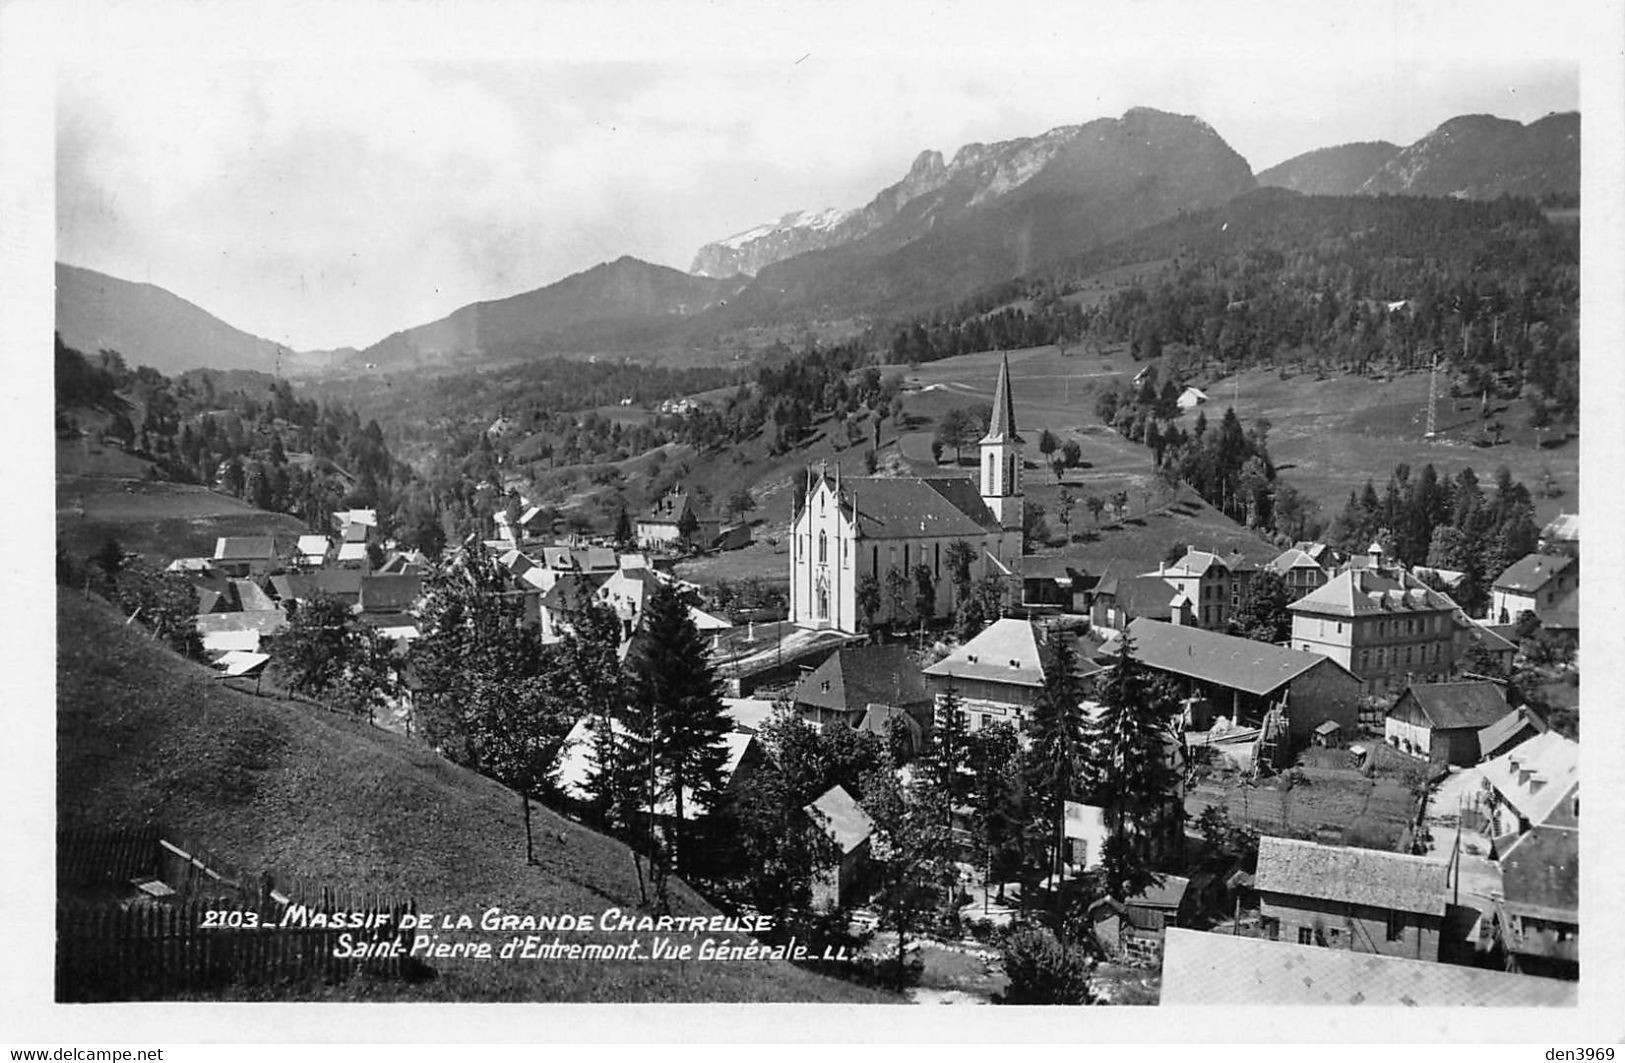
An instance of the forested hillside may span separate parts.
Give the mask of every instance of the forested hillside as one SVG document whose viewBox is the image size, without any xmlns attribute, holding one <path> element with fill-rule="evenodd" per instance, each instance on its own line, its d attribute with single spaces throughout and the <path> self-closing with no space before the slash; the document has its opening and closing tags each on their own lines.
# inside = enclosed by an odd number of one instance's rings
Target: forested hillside
<svg viewBox="0 0 1625 1063">
<path fill-rule="evenodd" d="M 1578 415 L 1579 297 L 1578 231 L 1549 221 L 1532 200 L 1477 202 L 1411 197 L 1308 197 L 1271 189 L 1245 195 L 1218 209 L 1185 215 L 1114 245 L 898 328 L 891 348 L 900 359 L 925 361 L 978 349 L 1061 341 L 1128 342 L 1138 360 L 1170 357 L 1177 368 L 1229 371 L 1259 365 L 1291 365 L 1328 371 L 1370 372 L 1427 366 L 1437 352 L 1460 393 L 1532 398 L 1545 417 L 1572 422 Z M 1100 271 L 1143 262 L 1141 276 L 1086 311 L 1071 305 Z"/>
</svg>

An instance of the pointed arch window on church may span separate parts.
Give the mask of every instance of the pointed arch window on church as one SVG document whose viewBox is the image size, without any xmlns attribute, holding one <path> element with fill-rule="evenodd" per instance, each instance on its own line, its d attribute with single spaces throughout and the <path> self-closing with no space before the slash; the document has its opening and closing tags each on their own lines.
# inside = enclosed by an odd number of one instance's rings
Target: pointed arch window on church
<svg viewBox="0 0 1625 1063">
<path fill-rule="evenodd" d="M 996 477 L 995 468 L 996 456 L 990 452 L 987 456 L 984 490 L 983 493 L 990 496 L 995 494 L 995 481 Z"/>
<path fill-rule="evenodd" d="M 1006 474 L 1003 494 L 1013 494 L 1016 489 L 1016 460 L 1014 454 L 1009 454 L 1006 460 Z"/>
<path fill-rule="evenodd" d="M 820 530 L 818 544 L 818 560 L 820 564 L 827 564 L 828 559 L 827 554 L 827 534 Z"/>
</svg>

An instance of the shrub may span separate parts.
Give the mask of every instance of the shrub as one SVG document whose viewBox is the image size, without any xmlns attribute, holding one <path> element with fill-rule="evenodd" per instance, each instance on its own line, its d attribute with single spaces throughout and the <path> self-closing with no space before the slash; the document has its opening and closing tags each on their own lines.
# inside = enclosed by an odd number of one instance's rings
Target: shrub
<svg viewBox="0 0 1625 1063">
<path fill-rule="evenodd" d="M 1092 964 L 1082 950 L 1062 945 L 1048 930 L 1037 927 L 1020 927 L 1008 932 L 1001 943 L 1004 970 L 1010 982 L 1003 1001 L 1009 1004 L 1084 1004 L 1093 1002 L 1087 978 Z"/>
</svg>

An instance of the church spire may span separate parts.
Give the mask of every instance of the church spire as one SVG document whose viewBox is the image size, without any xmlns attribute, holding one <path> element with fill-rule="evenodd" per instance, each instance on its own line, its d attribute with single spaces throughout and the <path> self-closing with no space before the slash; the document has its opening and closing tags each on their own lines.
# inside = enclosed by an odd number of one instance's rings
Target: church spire
<svg viewBox="0 0 1625 1063">
<path fill-rule="evenodd" d="M 1010 442 L 1018 444 L 1024 442 L 1017 433 L 1013 404 L 1009 381 L 1008 356 L 1002 354 L 1000 370 L 996 386 L 988 432 L 979 442 L 984 445 Z"/>
</svg>

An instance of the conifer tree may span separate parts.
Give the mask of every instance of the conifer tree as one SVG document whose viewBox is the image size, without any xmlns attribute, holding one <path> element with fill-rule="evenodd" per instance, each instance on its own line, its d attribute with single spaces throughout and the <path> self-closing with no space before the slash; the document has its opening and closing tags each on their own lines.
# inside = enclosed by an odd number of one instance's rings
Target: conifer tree
<svg viewBox="0 0 1625 1063">
<path fill-rule="evenodd" d="M 646 806 L 651 812 L 669 798 L 675 819 L 672 834 L 673 862 L 680 875 L 689 865 L 687 816 L 694 803 L 708 811 L 721 800 L 727 751 L 723 739 L 733 725 L 722 704 L 719 683 L 705 645 L 676 589 L 662 584 L 649 594 L 642 630 L 629 654 L 627 664 L 629 695 L 622 717 L 627 733 L 623 762 L 636 768 L 647 765 Z"/>
<path fill-rule="evenodd" d="M 1104 809 L 1110 835 L 1103 855 L 1107 890 L 1119 900 L 1134 896 L 1161 879 L 1152 871 L 1151 832 L 1161 827 L 1177 795 L 1178 780 L 1168 763 L 1169 707 L 1165 695 L 1133 654 L 1133 641 L 1126 629 L 1119 637 L 1119 648 L 1113 663 L 1100 678 L 1099 695 L 1102 710 L 1093 729 L 1091 759 L 1096 803 Z M 1172 808 L 1172 816 L 1182 820 L 1182 809 Z"/>
<path fill-rule="evenodd" d="M 1043 686 L 1036 698 L 1029 721 L 1030 746 L 1027 757 L 1027 785 L 1040 844 L 1054 886 L 1056 931 L 1064 939 L 1063 880 L 1065 857 L 1065 802 L 1083 794 L 1086 765 L 1086 723 L 1078 681 L 1076 654 L 1069 633 L 1055 631 L 1042 643 Z"/>
</svg>

